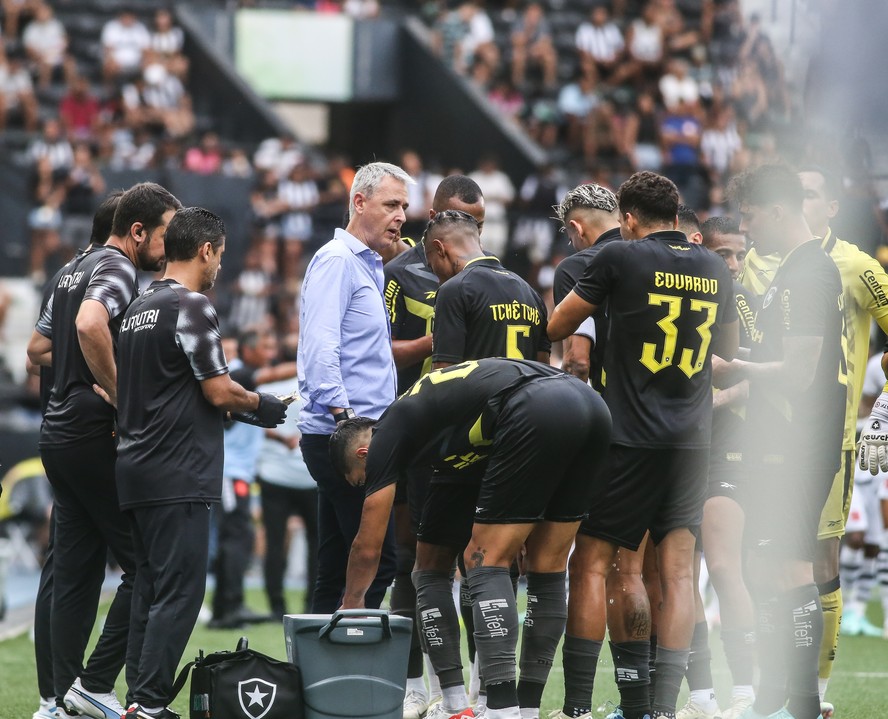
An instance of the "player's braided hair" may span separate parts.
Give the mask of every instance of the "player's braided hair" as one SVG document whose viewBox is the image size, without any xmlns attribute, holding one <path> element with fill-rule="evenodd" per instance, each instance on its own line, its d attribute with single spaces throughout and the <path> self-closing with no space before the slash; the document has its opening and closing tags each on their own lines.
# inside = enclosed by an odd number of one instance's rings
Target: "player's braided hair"
<svg viewBox="0 0 888 719">
<path fill-rule="evenodd" d="M 428 223 L 421 240 L 424 242 L 430 230 L 434 227 L 463 224 L 477 232 L 479 228 L 477 220 L 471 215 L 459 210 L 449 209 L 438 212 Z"/>
<path fill-rule="evenodd" d="M 570 212 L 578 208 L 594 210 L 611 213 L 617 209 L 618 205 L 616 196 L 612 191 L 600 185 L 593 183 L 580 185 L 569 191 L 560 204 L 552 206 L 556 213 L 556 219 L 564 223 Z"/>
</svg>

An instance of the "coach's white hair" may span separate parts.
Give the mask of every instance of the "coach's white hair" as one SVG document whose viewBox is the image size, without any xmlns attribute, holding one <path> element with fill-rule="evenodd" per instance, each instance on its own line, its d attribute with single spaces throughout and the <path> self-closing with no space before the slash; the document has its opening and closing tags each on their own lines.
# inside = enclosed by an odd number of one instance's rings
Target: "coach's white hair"
<svg viewBox="0 0 888 719">
<path fill-rule="evenodd" d="M 416 183 L 405 170 L 394 164 L 382 162 L 373 162 L 359 168 L 352 183 L 349 200 L 349 219 L 355 215 L 355 195 L 359 192 L 366 197 L 370 198 L 385 177 L 393 177 L 408 186 Z"/>
</svg>

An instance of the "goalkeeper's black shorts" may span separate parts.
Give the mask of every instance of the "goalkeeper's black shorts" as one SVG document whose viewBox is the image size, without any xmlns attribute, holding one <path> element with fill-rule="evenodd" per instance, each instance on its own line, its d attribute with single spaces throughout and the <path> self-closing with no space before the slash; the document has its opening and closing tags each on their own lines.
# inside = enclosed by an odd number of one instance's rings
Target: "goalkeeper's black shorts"
<svg viewBox="0 0 888 719">
<path fill-rule="evenodd" d="M 703 505 L 706 498 L 709 450 L 694 448 L 637 448 L 614 444 L 610 449 L 607 471 L 607 492 L 603 500 L 590 511 L 589 516 L 580 526 L 579 533 L 605 540 L 633 551 L 637 550 L 646 532 L 650 530 L 654 544 L 659 543 L 671 530 L 687 528 L 697 535 L 702 521 Z"/>
</svg>

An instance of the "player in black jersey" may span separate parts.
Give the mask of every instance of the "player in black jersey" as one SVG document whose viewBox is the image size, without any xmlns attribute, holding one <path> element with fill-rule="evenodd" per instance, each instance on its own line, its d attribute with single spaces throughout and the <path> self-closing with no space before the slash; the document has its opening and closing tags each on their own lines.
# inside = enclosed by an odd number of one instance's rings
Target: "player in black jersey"
<svg viewBox="0 0 888 719">
<path fill-rule="evenodd" d="M 442 283 L 436 298 L 432 357 L 433 367 L 439 368 L 471 359 L 501 356 L 516 359 L 533 359 L 547 363 L 551 347 L 545 331 L 547 312 L 541 298 L 524 280 L 502 266 L 497 258 L 485 255 L 481 247 L 477 224 L 469 215 L 456 211 L 445 211 L 429 222 L 425 242 L 429 264 Z"/>
<path fill-rule="evenodd" d="M 569 335 L 606 300 L 610 317 L 603 395 L 615 419 L 606 499 L 592 510 L 580 530 L 587 552 L 587 579 L 579 589 L 588 593 L 590 637 L 602 642 L 605 628 L 605 583 L 617 546 L 636 551 L 648 529 L 656 545 L 663 591 L 662 625 L 658 640 L 654 716 L 672 716 L 687 659 L 693 625 L 692 551 L 702 515 L 711 417 L 711 354 L 732 358 L 737 345 L 737 328 L 732 306 L 731 278 L 723 261 L 675 230 L 679 194 L 671 180 L 645 171 L 627 179 L 618 192 L 621 234 L 632 242 L 612 243 L 599 252 L 576 287 L 554 311 L 548 327 L 552 340 Z M 621 686 L 621 707 L 627 719 L 639 719 L 649 712 L 648 681 L 648 638 L 637 628 L 626 628 L 638 640 L 613 643 L 618 676 L 628 680 Z M 649 629 L 649 606 L 640 606 L 633 622 Z"/>
<path fill-rule="evenodd" d="M 525 625 L 523 641 L 542 666 L 550 666 L 565 622 L 565 564 L 579 522 L 601 484 L 592 478 L 606 451 L 610 423 L 604 403 L 588 385 L 547 365 L 519 360 L 481 359 L 437 370 L 424 377 L 381 416 L 371 437 L 372 421 L 352 419 L 342 425 L 332 443 L 334 455 L 351 483 L 365 486 L 366 496 L 361 526 L 350 553 L 344 606 L 359 607 L 378 563 L 379 549 L 393 501 L 396 483 L 413 461 L 424 460 L 451 474 L 482 475 L 480 492 L 470 517 L 450 515 L 453 524 L 469 521 L 471 537 L 464 552 L 475 613 L 476 643 L 488 692 L 488 714 L 495 719 L 520 718 L 515 682 L 515 651 L 517 644 L 517 612 L 508 568 L 523 543 L 527 545 L 527 571 L 552 578 L 547 596 L 540 598 L 549 611 L 533 611 L 533 626 Z"/>
<path fill-rule="evenodd" d="M 34 621 L 34 642 L 37 676 L 37 684 L 40 695 L 40 707 L 34 715 L 37 719 L 57 719 L 55 692 L 53 678 L 51 632 L 51 613 L 54 559 L 53 555 L 55 514 L 53 509 L 50 518 L 49 539 L 45 553 L 35 604 Z M 62 276 L 70 272 L 70 267 L 86 252 L 92 248 L 104 245 L 111 233 L 114 213 L 123 192 L 119 190 L 109 193 L 101 203 L 94 216 L 89 245 L 57 272 L 44 289 L 40 308 L 41 314 L 49 302 L 53 292 Z M 45 413 L 48 404 L 54 376 L 51 366 L 35 366 L 27 359 L 28 372 L 40 374 L 40 400 L 41 412 Z M 91 627 L 83 624 L 82 647 L 87 645 Z"/>
<path fill-rule="evenodd" d="M 398 395 L 402 393 L 431 369 L 432 323 L 438 280 L 427 263 L 424 243 L 420 242 L 385 265 L 385 299 L 391 320 L 393 353 L 398 373 Z M 397 572 L 392 588 L 392 606 L 395 613 L 414 618 L 414 640 L 411 647 L 403 719 L 418 719 L 428 708 L 431 699 L 440 696 L 436 675 L 430 670 L 431 693 L 426 692 L 423 676 L 423 661 L 416 617 L 416 594 L 411 577 L 416 557 L 416 532 L 431 473 L 428 467 L 413 467 L 414 481 L 402 483 L 399 487 L 394 508 L 397 548 Z M 478 224 L 479 233 L 483 227 L 485 215 L 483 194 L 475 182 L 464 175 L 452 175 L 443 179 L 438 185 L 429 214 L 429 219 L 446 210 L 460 210 L 472 216 Z"/>
<path fill-rule="evenodd" d="M 761 254 L 779 253 L 783 258 L 757 312 L 750 361 L 734 360 L 727 378 L 747 378 L 750 383 L 745 429 L 743 495 L 748 556 L 747 576 L 759 619 L 757 641 L 761 678 L 753 709 L 756 716 L 785 716 L 784 703 L 791 717 L 819 716 L 820 708 L 818 688 L 818 657 L 824 622 L 813 570 L 819 520 L 840 461 L 847 384 L 842 336 L 842 283 L 835 264 L 812 235 L 803 215 L 804 190 L 798 176 L 785 166 L 763 166 L 734 180 L 732 190 L 741 210 L 741 229 Z"/>
<path fill-rule="evenodd" d="M 576 253 L 567 257 L 556 267 L 553 288 L 553 298 L 556 305 L 562 301 L 573 288 L 599 250 L 610 242 L 621 240 L 616 197 L 609 189 L 593 183 L 580 185 L 567 193 L 561 203 L 555 207 L 556 214 Z M 594 388 L 601 390 L 601 375 L 606 339 L 605 313 L 602 308 L 595 316 L 584 321 L 575 333 L 563 339 L 562 368 L 567 372 L 585 381 L 591 378 Z"/>
<path fill-rule="evenodd" d="M 687 674 L 690 697 L 680 716 L 697 719 L 718 716 L 720 711 L 716 701 L 712 676 L 708 626 L 697 579 L 704 553 L 712 585 L 720 599 L 721 637 L 733 681 L 731 707 L 722 714 L 723 719 L 736 719 L 753 702 L 754 636 L 754 616 L 751 600 L 742 575 L 742 542 L 744 518 L 740 497 L 744 410 L 749 384 L 745 380 L 719 390 L 714 395 L 708 490 L 695 560 L 695 623 Z M 708 218 L 700 228 L 703 246 L 722 257 L 732 274 L 735 306 L 740 329 L 740 347 L 748 349 L 751 345 L 754 331 L 755 301 L 737 279 L 742 271 L 746 252 L 746 238 L 740 233 L 737 219 L 726 216 Z"/>
<path fill-rule="evenodd" d="M 214 286 L 224 250 L 225 228 L 220 218 L 201 208 L 191 207 L 176 212 L 166 234 L 167 267 L 163 279 L 152 283 L 127 311 L 119 333 L 119 442 L 117 465 L 117 483 L 121 506 L 132 522 L 137 568 L 126 661 L 138 669 L 128 680 L 126 719 L 179 719 L 166 705 L 172 701 L 175 671 L 198 615 L 204 594 L 209 540 L 209 505 L 220 501 L 222 478 L 223 412 L 249 413 L 258 426 L 271 427 L 282 422 L 287 408 L 277 397 L 247 391 L 229 377 L 215 310 L 202 293 Z"/>
<path fill-rule="evenodd" d="M 163 238 L 168 221 L 180 204 L 167 190 L 151 182 L 133 186 L 120 198 L 107 244 L 81 256 L 60 279 L 40 319 L 28 350 L 32 363 L 53 366 L 54 379 L 40 435 L 41 458 L 54 490 L 56 513 L 51 621 L 53 679 L 58 701 L 98 718 L 122 708 L 113 693 L 114 683 L 124 661 L 135 567 L 131 535 L 119 508 L 114 478 L 115 457 L 114 409 L 93 390 L 94 385 L 103 387 L 112 402 L 116 402 L 116 365 L 114 348 L 124 312 L 137 294 L 136 269 L 157 270 L 163 261 Z M 85 668 L 81 672 L 84 650 L 80 627 L 85 617 L 95 617 L 108 549 L 125 573 L 106 619 L 102 635 Z M 136 667 L 127 665 L 128 676 Z"/>
</svg>

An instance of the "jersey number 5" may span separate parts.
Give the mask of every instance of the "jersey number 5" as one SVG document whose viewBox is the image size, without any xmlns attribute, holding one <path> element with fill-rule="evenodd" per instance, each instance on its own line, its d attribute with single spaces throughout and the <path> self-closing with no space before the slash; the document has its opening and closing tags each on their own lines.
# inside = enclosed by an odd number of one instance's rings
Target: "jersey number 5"
<svg viewBox="0 0 888 719">
<path fill-rule="evenodd" d="M 667 315 L 656 324 L 663 332 L 665 337 L 660 357 L 657 359 L 657 344 L 644 342 L 640 362 L 654 374 L 673 365 L 678 351 L 678 328 L 674 322 L 682 315 L 684 297 L 649 293 L 649 304 L 655 306 L 666 305 Z M 689 378 L 702 371 L 712 337 L 711 328 L 717 318 L 717 303 L 694 299 L 689 299 L 689 311 L 702 313 L 702 321 L 696 328 L 701 342 L 695 358 L 693 349 L 686 347 L 681 348 L 677 367 Z"/>
<path fill-rule="evenodd" d="M 530 338 L 531 332 L 531 325 L 513 325 L 511 324 L 506 326 L 506 352 L 505 357 L 512 359 L 526 359 L 518 345 L 518 341 L 519 337 Z"/>
</svg>

